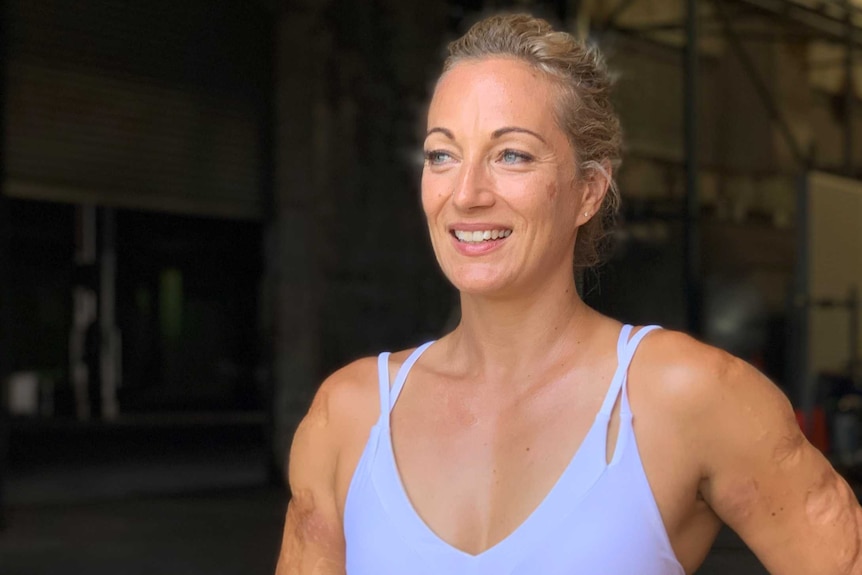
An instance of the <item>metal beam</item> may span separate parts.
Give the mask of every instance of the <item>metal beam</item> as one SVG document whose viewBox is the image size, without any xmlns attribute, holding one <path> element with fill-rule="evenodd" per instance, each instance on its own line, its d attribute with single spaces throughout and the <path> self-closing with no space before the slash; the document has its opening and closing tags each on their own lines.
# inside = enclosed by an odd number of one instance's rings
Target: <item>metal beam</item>
<svg viewBox="0 0 862 575">
<path fill-rule="evenodd" d="M 804 168 L 810 164 L 810 160 L 802 150 L 781 112 L 776 104 L 768 87 L 761 77 L 754 63 L 742 43 L 723 5 L 723 0 L 713 0 L 713 4 L 718 15 L 723 24 L 726 36 L 731 47 L 740 61 L 755 89 L 765 109 L 785 140 L 797 164 Z"/>
<path fill-rule="evenodd" d="M 808 32 L 804 31 L 792 32 L 781 31 L 777 32 L 745 31 L 737 30 L 738 38 L 749 41 L 795 43 L 802 43 L 817 40 L 828 43 L 839 43 L 831 38 L 823 38 L 813 31 Z M 638 26 L 616 27 L 615 29 L 621 32 L 645 37 L 652 33 L 673 32 L 684 32 L 686 28 L 685 22 L 669 21 L 671 22 L 660 22 Z M 699 30 L 699 37 L 716 36 L 724 36 L 724 30 L 720 25 L 716 27 L 705 28 L 701 26 Z M 843 45 L 847 42 L 842 40 L 839 44 Z"/>
<path fill-rule="evenodd" d="M 729 0 L 733 3 L 746 6 L 767 14 L 781 18 L 818 32 L 822 38 L 837 41 L 843 41 L 846 36 L 846 22 L 847 6 L 837 2 L 821 5 L 820 9 L 809 7 L 790 0 Z M 862 14 L 862 10 L 850 4 L 849 10 L 856 14 Z M 825 9 L 826 5 L 837 9 L 833 12 L 840 12 L 840 15 L 831 13 Z M 857 44 L 860 39 L 856 39 Z"/>
<path fill-rule="evenodd" d="M 856 97 L 854 87 L 854 32 L 852 4 L 849 0 L 844 0 L 846 11 L 845 33 L 846 37 L 845 58 L 844 119 L 844 172 L 849 177 L 853 177 L 854 173 L 853 157 L 854 151 L 854 141 L 853 137 L 854 125 L 853 121 Z"/>
<path fill-rule="evenodd" d="M 609 16 L 607 20 L 607 26 L 614 26 L 619 18 L 636 0 L 619 0 L 619 1 Z"/>
<path fill-rule="evenodd" d="M 759 14 L 773 18 L 777 17 L 789 24 L 794 24 L 800 28 L 799 32 L 774 34 L 761 34 L 739 31 L 738 36 L 746 39 L 770 41 L 803 41 L 818 40 L 845 45 L 847 36 L 847 14 L 862 16 L 862 9 L 850 3 L 849 12 L 845 1 L 832 2 L 828 5 L 836 9 L 831 13 L 824 9 L 815 9 L 790 0 L 722 0 L 725 5 L 734 5 L 748 9 L 747 14 Z M 626 33 L 637 33 L 654 31 L 677 30 L 683 31 L 686 26 L 685 21 L 672 21 L 633 27 L 622 27 L 617 24 L 614 11 L 607 20 L 605 26 Z M 854 33 L 853 46 L 862 48 L 862 36 Z M 623 0 L 620 4 L 620 8 L 627 9 L 635 0 Z M 699 35 L 715 33 L 712 29 L 700 29 Z M 862 28 L 854 23 L 851 18 L 851 25 L 855 29 Z"/>
</svg>

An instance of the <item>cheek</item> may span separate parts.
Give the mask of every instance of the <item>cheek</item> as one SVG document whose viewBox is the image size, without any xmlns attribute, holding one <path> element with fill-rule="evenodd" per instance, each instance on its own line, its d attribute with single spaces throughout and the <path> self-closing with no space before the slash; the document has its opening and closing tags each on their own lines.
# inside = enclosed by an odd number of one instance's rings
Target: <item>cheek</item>
<svg viewBox="0 0 862 575">
<path fill-rule="evenodd" d="M 437 215 L 445 204 L 448 197 L 445 184 L 440 178 L 436 178 L 432 175 L 426 175 L 424 172 L 421 182 L 421 202 L 423 210 L 427 218 L 431 218 Z"/>
<path fill-rule="evenodd" d="M 577 215 L 577 208 L 574 190 L 563 186 L 556 182 L 549 182 L 545 188 L 545 196 L 547 199 L 547 206 L 556 220 L 565 222 L 574 221 Z"/>
<path fill-rule="evenodd" d="M 432 215 L 434 202 L 435 192 L 429 184 L 425 175 L 423 173 L 420 189 L 420 198 L 423 211 L 427 217 Z"/>
</svg>

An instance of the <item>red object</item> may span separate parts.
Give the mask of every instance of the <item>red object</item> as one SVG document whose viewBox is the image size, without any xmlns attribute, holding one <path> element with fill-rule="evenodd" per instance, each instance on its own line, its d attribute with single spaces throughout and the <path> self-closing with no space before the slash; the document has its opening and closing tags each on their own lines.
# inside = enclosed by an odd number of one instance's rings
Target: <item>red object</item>
<svg viewBox="0 0 862 575">
<path fill-rule="evenodd" d="M 809 442 L 824 453 L 828 453 L 829 449 L 829 439 L 825 413 L 822 407 L 816 406 L 811 413 L 810 424 L 805 412 L 800 409 L 795 409 L 796 420 Z"/>
<path fill-rule="evenodd" d="M 807 427 L 805 419 L 805 413 L 801 409 L 797 408 L 795 411 L 796 420 L 800 428 L 807 437 L 808 433 L 807 432 Z"/>
</svg>

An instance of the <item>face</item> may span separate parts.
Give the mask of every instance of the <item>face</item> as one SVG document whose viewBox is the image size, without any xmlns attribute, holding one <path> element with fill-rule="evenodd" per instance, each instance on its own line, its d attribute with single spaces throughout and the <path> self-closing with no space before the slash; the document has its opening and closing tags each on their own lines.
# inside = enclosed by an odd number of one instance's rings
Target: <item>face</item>
<svg viewBox="0 0 862 575">
<path fill-rule="evenodd" d="M 463 293 L 502 294 L 534 289 L 553 277 L 572 277 L 573 248 L 578 227 L 597 211 L 604 191 L 598 184 L 583 181 L 575 168 L 575 151 L 556 122 L 554 86 L 542 73 L 517 60 L 500 58 L 459 63 L 443 75 L 430 104 L 422 181 L 422 201 L 435 254 L 447 278 Z"/>
</svg>

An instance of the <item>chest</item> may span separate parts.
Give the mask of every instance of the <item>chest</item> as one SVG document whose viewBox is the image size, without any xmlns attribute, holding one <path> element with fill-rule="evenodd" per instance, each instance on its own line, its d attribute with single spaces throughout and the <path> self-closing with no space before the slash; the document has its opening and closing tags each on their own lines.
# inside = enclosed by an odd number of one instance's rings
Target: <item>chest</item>
<svg viewBox="0 0 862 575">
<path fill-rule="evenodd" d="M 561 381 L 559 385 L 542 387 L 504 401 L 468 391 L 460 382 L 414 380 L 412 389 L 405 389 L 391 415 L 391 443 L 397 472 L 414 510 L 430 528 L 444 540 L 467 552 L 477 553 L 494 545 L 516 530 L 532 512 L 542 504 L 591 432 L 611 433 L 612 439 L 617 434 L 618 420 L 596 426 L 596 418 L 610 380 L 609 374 L 604 380 L 596 377 L 589 386 L 575 380 Z M 595 456 L 603 461 L 605 453 Z"/>
<path fill-rule="evenodd" d="M 619 403 L 608 418 L 596 420 L 610 383 L 612 373 L 586 384 L 571 380 L 502 403 L 455 389 L 444 382 L 416 379 L 405 389 L 390 417 L 393 466 L 414 513 L 444 542 L 467 553 L 476 554 L 493 547 L 517 531 L 536 510 L 546 503 L 561 477 L 574 462 L 588 476 L 612 460 L 620 432 Z M 636 421 L 636 443 L 628 446 L 643 463 L 645 496 L 654 496 L 660 518 L 673 541 L 679 526 L 688 526 L 699 512 L 706 521 L 712 521 L 697 502 L 698 477 L 686 464 L 683 448 L 671 423 L 654 412 L 648 399 L 635 392 L 633 408 L 641 414 Z"/>
</svg>

